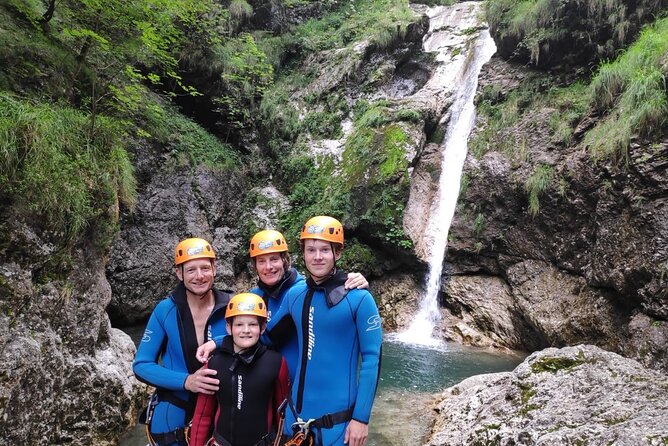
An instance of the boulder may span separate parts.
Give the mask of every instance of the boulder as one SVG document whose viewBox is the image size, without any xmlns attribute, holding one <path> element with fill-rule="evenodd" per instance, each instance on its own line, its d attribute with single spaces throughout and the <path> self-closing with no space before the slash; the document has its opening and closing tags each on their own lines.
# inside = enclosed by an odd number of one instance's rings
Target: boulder
<svg viewBox="0 0 668 446">
<path fill-rule="evenodd" d="M 531 355 L 511 372 L 479 375 L 467 379 L 443 392 L 435 405 L 436 419 L 426 446 L 452 446 L 480 444 L 517 445 L 613 444 L 622 446 L 659 445 L 668 441 L 668 378 L 661 373 L 644 367 L 638 362 L 590 345 L 585 344 L 560 349 L 549 348 Z"/>
</svg>

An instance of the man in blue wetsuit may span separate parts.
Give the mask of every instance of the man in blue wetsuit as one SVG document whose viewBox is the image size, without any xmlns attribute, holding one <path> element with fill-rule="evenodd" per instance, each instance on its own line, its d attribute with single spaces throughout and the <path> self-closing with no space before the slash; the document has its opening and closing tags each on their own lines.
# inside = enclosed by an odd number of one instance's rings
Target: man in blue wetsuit
<svg viewBox="0 0 668 446">
<path fill-rule="evenodd" d="M 293 285 L 285 297 L 280 309 L 273 314 L 268 326 L 269 336 L 275 343 L 290 335 L 289 325 L 296 325 L 299 347 L 299 358 L 288 406 L 285 411 L 285 435 L 293 435 L 293 426 L 314 435 L 315 444 L 323 446 L 362 446 L 367 441 L 369 420 L 379 378 L 382 340 L 381 321 L 375 301 L 367 290 L 347 290 L 344 286 L 346 274 L 336 269 L 336 262 L 341 256 L 344 239 L 343 228 L 340 222 L 332 217 L 319 216 L 308 220 L 301 231 L 300 243 L 309 277 L 306 281 Z"/>
<path fill-rule="evenodd" d="M 218 390 L 219 380 L 214 377 L 216 371 L 203 367 L 196 359 L 196 351 L 199 345 L 216 336 L 226 334 L 225 309 L 232 295 L 213 288 L 215 273 L 215 254 L 209 242 L 199 238 L 190 238 L 180 242 L 175 249 L 175 273 L 180 282 L 170 294 L 156 306 L 147 324 L 142 340 L 139 344 L 133 366 L 136 378 L 156 388 L 148 418 L 148 434 L 150 444 L 160 446 L 173 445 L 186 446 L 187 426 L 192 416 L 197 398 L 197 393 L 211 394 Z"/>
</svg>

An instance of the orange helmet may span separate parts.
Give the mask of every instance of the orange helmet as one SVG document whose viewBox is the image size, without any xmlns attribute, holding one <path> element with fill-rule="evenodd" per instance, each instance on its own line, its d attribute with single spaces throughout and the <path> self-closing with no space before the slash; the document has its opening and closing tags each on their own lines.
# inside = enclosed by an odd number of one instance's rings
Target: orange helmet
<svg viewBox="0 0 668 446">
<path fill-rule="evenodd" d="M 189 238 L 182 241 L 176 246 L 175 253 L 175 267 L 190 260 L 201 258 L 206 258 L 215 259 L 215 253 L 209 242 L 200 238 Z"/>
<path fill-rule="evenodd" d="M 300 236 L 300 241 L 307 239 L 317 239 L 344 245 L 344 234 L 342 224 L 335 218 L 327 216 L 316 216 L 308 220 L 303 227 Z"/>
<path fill-rule="evenodd" d="M 262 297 L 252 293 L 241 293 L 232 297 L 227 306 L 225 317 L 226 319 L 240 315 L 252 315 L 261 317 L 267 319 L 267 312 L 266 305 Z"/>
<path fill-rule="evenodd" d="M 251 238 L 249 251 L 250 253 L 250 257 L 253 258 L 263 254 L 273 253 L 288 252 L 288 247 L 283 234 L 275 230 L 264 230 L 257 233 Z"/>
</svg>

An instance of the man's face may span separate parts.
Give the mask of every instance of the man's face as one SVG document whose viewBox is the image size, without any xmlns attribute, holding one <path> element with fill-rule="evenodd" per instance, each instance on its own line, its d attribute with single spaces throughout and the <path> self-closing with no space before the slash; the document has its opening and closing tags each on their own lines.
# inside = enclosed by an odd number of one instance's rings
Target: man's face
<svg viewBox="0 0 668 446">
<path fill-rule="evenodd" d="M 273 286 L 279 283 L 279 282 L 285 273 L 285 269 L 282 257 L 281 257 L 280 253 L 269 253 L 260 255 L 255 258 L 255 267 L 260 281 L 268 286 Z"/>
<path fill-rule="evenodd" d="M 231 324 L 228 319 L 226 326 L 227 332 L 232 335 L 235 352 L 237 352 L 252 347 L 258 343 L 260 336 L 264 330 L 265 323 L 261 323 L 258 317 L 253 315 L 240 315 L 232 318 Z"/>
<path fill-rule="evenodd" d="M 176 273 L 178 278 L 183 281 L 185 286 L 188 291 L 196 295 L 203 295 L 212 288 L 215 276 L 215 264 L 210 259 L 204 258 L 202 259 L 196 259 L 188 261 L 176 268 Z"/>
<path fill-rule="evenodd" d="M 307 239 L 304 242 L 304 260 L 306 267 L 314 281 L 318 283 L 329 277 L 335 265 L 335 261 L 340 258 L 340 252 L 336 253 L 333 251 L 331 243 L 323 240 Z"/>
</svg>

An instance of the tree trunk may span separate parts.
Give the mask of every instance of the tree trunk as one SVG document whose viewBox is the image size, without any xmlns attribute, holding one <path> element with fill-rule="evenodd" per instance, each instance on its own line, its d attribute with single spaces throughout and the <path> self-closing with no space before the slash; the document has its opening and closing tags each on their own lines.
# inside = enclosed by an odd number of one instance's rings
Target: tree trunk
<svg viewBox="0 0 668 446">
<path fill-rule="evenodd" d="M 43 15 L 41 19 L 41 23 L 43 24 L 47 24 L 52 18 L 55 11 L 56 0 L 49 0 L 47 9 Z"/>
</svg>

